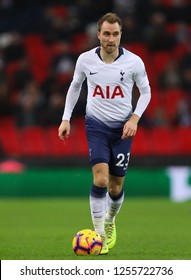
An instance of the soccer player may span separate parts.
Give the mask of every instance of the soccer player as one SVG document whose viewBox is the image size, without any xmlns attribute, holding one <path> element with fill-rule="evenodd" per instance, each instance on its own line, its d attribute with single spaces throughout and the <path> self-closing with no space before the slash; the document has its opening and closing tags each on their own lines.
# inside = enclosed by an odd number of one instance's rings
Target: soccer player
<svg viewBox="0 0 191 280">
<path fill-rule="evenodd" d="M 132 140 L 136 133 L 139 120 L 149 103 L 151 96 L 151 92 L 148 79 L 143 61 L 136 55 L 120 46 L 120 42 L 122 31 L 122 23 L 120 18 L 114 13 L 108 13 L 98 20 L 98 27 L 97 36 L 100 42 L 99 46 L 81 54 L 77 60 L 73 78 L 67 94 L 64 111 L 61 123 L 58 130 L 58 135 L 61 140 L 70 135 L 70 119 L 75 106 L 78 100 L 81 90 L 82 82 L 87 78 L 88 91 L 85 120 L 86 132 L 89 150 L 90 163 L 92 167 L 93 177 L 93 182 L 90 194 L 90 207 L 92 220 L 95 230 L 101 235 L 103 242 L 101 254 L 107 254 L 109 249 L 113 248 L 116 242 L 116 232 L 115 219 L 121 208 L 124 198 L 123 184 L 128 166 L 131 148 Z M 132 108 L 132 90 L 135 83 L 138 88 L 140 94 L 134 112 Z"/>
</svg>

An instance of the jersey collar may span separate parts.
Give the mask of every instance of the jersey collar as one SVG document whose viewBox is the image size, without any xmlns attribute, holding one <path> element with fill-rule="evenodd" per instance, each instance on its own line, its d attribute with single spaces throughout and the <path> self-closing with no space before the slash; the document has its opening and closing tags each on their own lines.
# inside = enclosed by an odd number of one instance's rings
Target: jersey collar
<svg viewBox="0 0 191 280">
<path fill-rule="evenodd" d="M 123 48 L 119 46 L 119 54 L 117 58 L 116 57 L 115 62 L 120 56 L 124 54 Z M 102 59 L 100 53 L 101 48 L 99 47 L 97 47 L 95 51 L 96 54 L 97 52 L 97 54 L 102 61 Z"/>
</svg>

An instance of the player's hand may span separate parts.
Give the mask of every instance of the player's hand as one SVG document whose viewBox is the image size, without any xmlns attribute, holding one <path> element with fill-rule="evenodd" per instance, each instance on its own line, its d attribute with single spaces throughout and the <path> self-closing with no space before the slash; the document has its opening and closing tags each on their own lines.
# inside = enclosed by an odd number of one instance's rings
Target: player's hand
<svg viewBox="0 0 191 280">
<path fill-rule="evenodd" d="M 128 139 L 126 138 L 131 137 L 135 136 L 135 135 L 137 131 L 138 124 L 139 118 L 137 115 L 133 114 L 130 119 L 126 122 L 123 128 L 123 131 L 121 139 Z"/>
<path fill-rule="evenodd" d="M 70 122 L 66 120 L 63 120 L 60 125 L 58 129 L 58 137 L 62 140 L 63 140 L 67 137 L 69 136 L 70 132 Z"/>
</svg>

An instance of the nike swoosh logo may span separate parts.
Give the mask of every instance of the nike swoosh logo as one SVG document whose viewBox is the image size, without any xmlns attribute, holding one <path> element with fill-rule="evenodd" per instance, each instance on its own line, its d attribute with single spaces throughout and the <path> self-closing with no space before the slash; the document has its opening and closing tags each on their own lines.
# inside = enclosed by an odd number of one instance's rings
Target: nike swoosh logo
<svg viewBox="0 0 191 280">
<path fill-rule="evenodd" d="M 97 72 L 90 72 L 90 75 L 93 75 L 99 73 Z"/>
</svg>

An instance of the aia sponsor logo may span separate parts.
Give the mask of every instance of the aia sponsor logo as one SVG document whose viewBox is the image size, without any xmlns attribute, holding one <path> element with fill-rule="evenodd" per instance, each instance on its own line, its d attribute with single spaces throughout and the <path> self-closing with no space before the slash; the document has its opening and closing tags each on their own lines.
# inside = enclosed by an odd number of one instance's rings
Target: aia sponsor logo
<svg viewBox="0 0 191 280">
<path fill-rule="evenodd" d="M 93 97 L 99 96 L 103 99 L 113 99 L 117 97 L 124 98 L 124 95 L 122 90 L 120 86 L 117 86 L 113 89 L 112 90 L 110 86 L 106 86 L 106 87 L 104 90 L 101 86 L 97 85 L 94 90 L 93 95 Z"/>
</svg>

